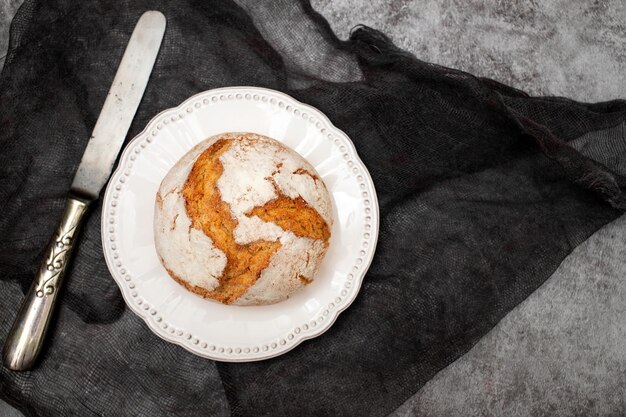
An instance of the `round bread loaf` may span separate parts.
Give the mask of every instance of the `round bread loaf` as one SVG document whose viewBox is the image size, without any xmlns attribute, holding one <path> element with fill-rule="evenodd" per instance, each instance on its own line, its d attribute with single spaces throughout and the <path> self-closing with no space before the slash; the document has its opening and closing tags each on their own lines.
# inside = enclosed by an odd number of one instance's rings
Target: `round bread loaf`
<svg viewBox="0 0 626 417">
<path fill-rule="evenodd" d="M 314 169 L 304 158 L 276 140 L 252 133 L 227 133 L 211 137 L 200 143 L 179 160 L 162 181 L 157 195 L 154 224 L 156 249 L 162 263 L 171 277 L 190 291 L 226 304 L 247 305 L 259 305 L 279 302 L 311 282 L 328 247 L 332 222 L 330 197 L 327 188 Z"/>
</svg>

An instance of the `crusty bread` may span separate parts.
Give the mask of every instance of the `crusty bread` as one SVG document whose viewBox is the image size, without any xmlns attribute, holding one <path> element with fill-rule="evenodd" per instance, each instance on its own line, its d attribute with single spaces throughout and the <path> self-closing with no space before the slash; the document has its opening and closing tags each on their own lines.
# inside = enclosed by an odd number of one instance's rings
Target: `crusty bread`
<svg viewBox="0 0 626 417">
<path fill-rule="evenodd" d="M 156 248 L 162 263 L 171 277 L 190 291 L 226 304 L 247 305 L 271 304 L 286 299 L 291 294 L 311 282 L 328 247 L 332 220 L 330 196 L 325 185 L 308 162 L 297 153 L 271 138 L 251 133 L 224 133 L 207 139 L 196 146 L 177 162 L 163 180 L 157 194 L 154 226 Z"/>
</svg>

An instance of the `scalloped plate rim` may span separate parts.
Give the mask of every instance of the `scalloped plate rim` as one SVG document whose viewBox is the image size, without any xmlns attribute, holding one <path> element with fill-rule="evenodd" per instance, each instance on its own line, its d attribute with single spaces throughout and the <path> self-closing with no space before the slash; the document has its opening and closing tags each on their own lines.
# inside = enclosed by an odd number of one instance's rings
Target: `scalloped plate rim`
<svg viewBox="0 0 626 417">
<path fill-rule="evenodd" d="M 211 360 L 226 362 L 250 362 L 270 359 L 285 354 L 298 346 L 305 341 L 318 337 L 332 327 L 341 313 L 345 311 L 354 301 L 360 291 L 366 274 L 373 260 L 376 250 L 378 239 L 380 216 L 379 207 L 375 185 L 367 168 L 359 156 L 353 142 L 345 132 L 335 126 L 323 112 L 316 108 L 280 91 L 262 87 L 248 86 L 231 86 L 205 90 L 195 94 L 186 99 L 177 106 L 165 109 L 156 114 L 146 125 L 144 129 L 125 144 L 116 168 L 110 178 L 102 199 L 101 236 L 105 261 L 111 275 L 119 288 L 125 303 L 133 313 L 142 319 L 153 333 L 163 340 L 178 345 L 193 354 Z M 353 282 L 354 289 L 349 293 L 323 323 L 317 326 L 315 330 L 304 334 L 295 336 L 293 340 L 283 348 L 272 351 L 244 354 L 239 357 L 230 357 L 221 356 L 216 352 L 202 351 L 186 344 L 185 341 L 167 333 L 152 320 L 139 306 L 132 302 L 123 283 L 123 279 L 118 277 L 109 255 L 110 250 L 105 240 L 106 234 L 106 214 L 109 210 L 107 203 L 110 199 L 114 182 L 122 173 L 123 167 L 132 153 L 133 145 L 149 135 L 150 130 L 155 127 L 164 115 L 172 113 L 179 113 L 192 102 L 205 95 L 223 92 L 233 92 L 239 90 L 247 90 L 265 92 L 283 97 L 284 100 L 294 102 L 299 106 L 307 109 L 325 122 L 332 131 L 343 139 L 345 143 L 349 145 L 349 152 L 362 168 L 361 173 L 371 188 L 372 214 L 371 246 L 367 251 L 366 261 L 362 265 Z"/>
</svg>

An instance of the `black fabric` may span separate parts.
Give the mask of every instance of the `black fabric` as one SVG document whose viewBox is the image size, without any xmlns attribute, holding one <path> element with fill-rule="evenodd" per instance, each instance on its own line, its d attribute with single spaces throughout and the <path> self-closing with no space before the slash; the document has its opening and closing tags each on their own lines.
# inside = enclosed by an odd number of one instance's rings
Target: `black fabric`
<svg viewBox="0 0 626 417">
<path fill-rule="evenodd" d="M 200 91 L 223 86 L 252 85 L 278 89 L 318 108 L 350 136 L 375 181 L 381 209 L 381 227 L 377 253 L 357 299 L 328 332 L 275 359 L 247 364 L 213 363 L 157 338 L 127 309 L 105 265 L 100 240 L 100 205 L 93 206 L 62 295 L 59 311 L 38 367 L 27 374 L 0 370 L 0 396 L 30 416 L 228 415 L 245 416 L 341 415 L 378 416 L 391 412 L 441 369 L 464 353 L 511 309 L 538 287 L 573 248 L 604 224 L 616 218 L 626 206 L 623 192 L 624 178 L 608 167 L 623 167 L 625 101 L 585 104 L 558 98 L 532 97 L 499 83 L 421 61 L 393 46 L 384 35 L 366 27 L 354 28 L 348 41 L 339 41 L 306 1 L 112 1 L 28 0 L 12 23 L 10 50 L 0 78 L 0 237 L 0 340 L 4 340 L 22 296 L 34 273 L 42 251 L 60 216 L 64 198 L 134 24 L 144 10 L 159 9 L 167 16 L 168 26 L 160 55 L 128 137 L 132 138 L 157 113 Z"/>
</svg>

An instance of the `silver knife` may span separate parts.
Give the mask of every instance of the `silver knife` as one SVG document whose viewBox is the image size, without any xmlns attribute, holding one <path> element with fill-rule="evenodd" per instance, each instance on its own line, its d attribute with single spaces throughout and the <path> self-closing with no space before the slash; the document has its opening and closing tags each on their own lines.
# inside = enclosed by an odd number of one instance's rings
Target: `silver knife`
<svg viewBox="0 0 626 417">
<path fill-rule="evenodd" d="M 4 345 L 3 360 L 4 366 L 11 370 L 22 371 L 30 369 L 34 364 L 42 345 L 67 267 L 82 223 L 89 204 L 99 198 L 100 191 L 107 182 L 144 92 L 161 44 L 166 24 L 165 16 L 157 11 L 148 11 L 141 16 L 131 36 L 73 181 L 59 227 L 47 247 L 43 261 L 23 301 Z"/>
</svg>

